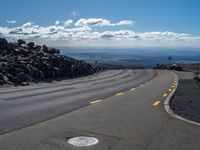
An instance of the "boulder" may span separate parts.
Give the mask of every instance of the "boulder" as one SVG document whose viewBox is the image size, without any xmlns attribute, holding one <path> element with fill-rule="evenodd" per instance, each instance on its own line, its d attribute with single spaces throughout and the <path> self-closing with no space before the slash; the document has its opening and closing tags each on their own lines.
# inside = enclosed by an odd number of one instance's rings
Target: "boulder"
<svg viewBox="0 0 200 150">
<path fill-rule="evenodd" d="M 30 48 L 34 48 L 35 44 L 34 42 L 30 42 L 27 44 Z"/>
<path fill-rule="evenodd" d="M 27 43 L 23 40 L 19 39 L 18 41 L 17 39 L 17 43 L 20 47 L 22 44 L 26 44 Z"/>
</svg>

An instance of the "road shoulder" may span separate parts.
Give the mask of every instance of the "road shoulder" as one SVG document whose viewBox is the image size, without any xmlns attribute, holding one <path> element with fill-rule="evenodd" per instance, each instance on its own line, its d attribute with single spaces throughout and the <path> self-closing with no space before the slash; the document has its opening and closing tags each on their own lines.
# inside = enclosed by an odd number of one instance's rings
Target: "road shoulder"
<svg viewBox="0 0 200 150">
<path fill-rule="evenodd" d="M 198 100 L 200 94 L 199 92 L 199 88 L 197 88 L 195 84 L 196 84 L 191 77 L 192 77 L 191 74 L 183 72 L 179 72 L 178 75 L 175 75 L 177 81 L 174 88 L 167 98 L 166 99 L 164 105 L 166 111 L 173 117 L 186 122 L 189 123 L 199 126 L 200 126 L 200 118 L 198 114 L 200 113 L 200 110 L 198 106 L 200 106 L 200 102 Z"/>
</svg>

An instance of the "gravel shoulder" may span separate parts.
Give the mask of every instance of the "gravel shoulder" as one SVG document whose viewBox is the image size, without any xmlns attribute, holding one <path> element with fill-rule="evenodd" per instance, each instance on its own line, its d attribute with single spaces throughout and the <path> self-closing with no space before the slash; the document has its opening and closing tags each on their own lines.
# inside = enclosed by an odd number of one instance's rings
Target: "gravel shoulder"
<svg viewBox="0 0 200 150">
<path fill-rule="evenodd" d="M 193 77 L 192 73 L 188 72 L 177 72 L 177 75 L 178 73 L 180 79 L 179 81 L 179 85 L 176 93 L 170 104 L 171 109 L 178 115 L 184 118 L 200 123 L 200 86 L 199 88 L 200 83 L 199 83 L 191 78 Z"/>
</svg>

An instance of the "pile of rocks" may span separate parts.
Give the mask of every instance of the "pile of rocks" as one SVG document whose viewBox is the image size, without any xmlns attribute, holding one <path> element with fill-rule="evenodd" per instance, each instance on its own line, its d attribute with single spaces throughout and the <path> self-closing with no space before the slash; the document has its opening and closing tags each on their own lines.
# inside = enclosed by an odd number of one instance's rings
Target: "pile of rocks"
<svg viewBox="0 0 200 150">
<path fill-rule="evenodd" d="M 87 75 L 91 74 L 98 71 L 90 65 L 83 61 L 77 60 L 73 58 L 61 55 L 59 50 L 55 48 L 50 48 L 44 45 L 42 46 L 36 45 L 32 42 L 28 43 L 22 40 L 19 40 L 15 43 L 9 43 L 5 38 L 0 38 L 0 85 L 7 84 L 21 85 L 25 85 L 31 82 L 35 82 L 48 80 L 59 79 L 65 77 L 69 77 L 69 78 Z"/>
<path fill-rule="evenodd" d="M 181 65 L 179 64 L 157 64 L 155 68 L 154 66 L 154 69 L 161 69 L 174 70 L 182 71 L 183 69 Z"/>
</svg>

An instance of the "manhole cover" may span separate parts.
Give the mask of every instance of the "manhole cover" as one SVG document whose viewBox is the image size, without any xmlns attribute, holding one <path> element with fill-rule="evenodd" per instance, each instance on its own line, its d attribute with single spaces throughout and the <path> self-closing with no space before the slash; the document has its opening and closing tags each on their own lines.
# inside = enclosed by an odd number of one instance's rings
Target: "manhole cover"
<svg viewBox="0 0 200 150">
<path fill-rule="evenodd" d="M 72 145 L 75 146 L 83 147 L 84 146 L 91 146 L 96 144 L 100 141 L 99 140 L 93 137 L 80 136 L 78 137 L 71 138 L 67 140 L 67 143 Z"/>
</svg>

